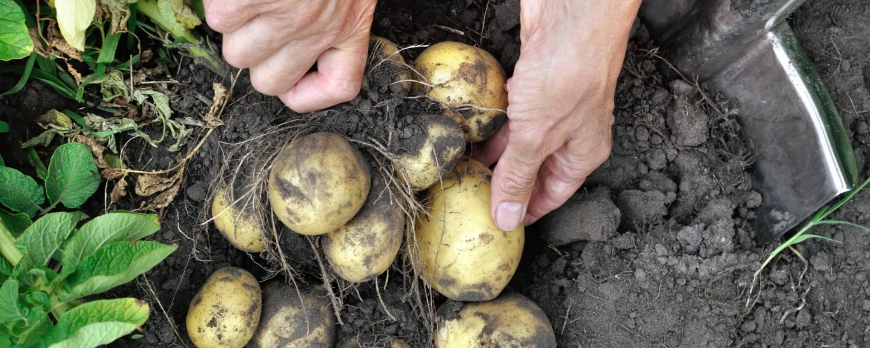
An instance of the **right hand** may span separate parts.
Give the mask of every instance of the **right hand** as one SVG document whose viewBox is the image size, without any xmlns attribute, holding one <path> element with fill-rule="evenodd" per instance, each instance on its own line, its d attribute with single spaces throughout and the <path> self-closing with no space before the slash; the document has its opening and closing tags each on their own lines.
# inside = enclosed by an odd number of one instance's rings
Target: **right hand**
<svg viewBox="0 0 870 348">
<path fill-rule="evenodd" d="M 299 113 L 320 110 L 353 99 L 359 92 L 367 56 L 370 31 L 377 0 L 204 0 L 206 20 L 211 28 L 223 34 L 223 56 L 229 64 L 239 68 L 249 68 L 252 86 L 258 91 L 267 95 L 276 95 L 291 109 Z M 317 62 L 317 71 L 308 72 Z"/>
</svg>

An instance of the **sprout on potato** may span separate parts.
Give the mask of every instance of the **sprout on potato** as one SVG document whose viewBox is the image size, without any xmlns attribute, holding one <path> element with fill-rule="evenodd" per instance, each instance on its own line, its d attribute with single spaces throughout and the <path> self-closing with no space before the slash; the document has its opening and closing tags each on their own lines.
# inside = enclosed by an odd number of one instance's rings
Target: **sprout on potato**
<svg viewBox="0 0 870 348">
<path fill-rule="evenodd" d="M 247 347 L 254 348 L 325 347 L 331 347 L 335 346 L 336 320 L 327 291 L 322 285 L 312 286 L 300 292 L 294 285 L 273 281 L 264 286 L 263 293 L 263 312 L 259 328 Z"/>
<path fill-rule="evenodd" d="M 243 269 L 231 267 L 226 267 L 218 270 L 212 274 L 194 297 L 188 311 L 186 322 L 187 331 L 190 338 L 196 347 L 203 348 L 240 348 L 245 346 L 253 336 L 259 324 L 262 305 L 262 295 L 260 286 L 255 277 Z"/>
<path fill-rule="evenodd" d="M 484 50 L 458 42 L 441 42 L 427 48 L 416 59 L 414 65 L 421 83 L 415 84 L 415 89 L 442 104 L 444 115 L 456 121 L 463 128 L 467 141 L 480 142 L 494 134 L 507 120 L 506 111 L 508 103 L 507 93 L 505 89 L 506 75 L 503 68 L 493 56 Z"/>
<path fill-rule="evenodd" d="M 497 297 L 511 279 L 519 264 L 524 244 L 524 228 L 521 224 L 515 231 L 504 232 L 494 224 L 490 216 L 491 171 L 479 162 L 469 157 L 463 157 L 452 172 L 446 176 L 442 182 L 429 189 L 425 209 L 415 227 L 419 253 L 418 257 L 423 279 L 435 290 L 448 298 L 459 301 L 487 301 Z"/>
<path fill-rule="evenodd" d="M 359 211 L 366 199 L 370 190 L 371 178 L 369 166 L 358 150 L 345 138 L 335 133 L 321 132 L 296 138 L 281 150 L 274 159 L 268 181 L 268 195 L 272 210 L 281 222 L 295 232 L 306 235 L 318 235 L 333 231 L 344 225 Z"/>
<path fill-rule="evenodd" d="M 465 143 L 462 131 L 455 123 L 439 115 L 408 116 L 418 118 L 416 125 L 422 125 L 422 140 L 400 151 L 394 166 L 397 177 L 403 182 L 407 180 L 412 190 L 419 191 L 430 187 L 436 183 L 453 168 L 465 150 Z"/>
<path fill-rule="evenodd" d="M 513 347 L 556 348 L 555 335 L 550 322 L 543 311 L 532 301 L 519 293 L 510 293 L 488 302 L 469 303 L 447 302 L 440 307 L 438 313 L 438 326 L 435 338 L 435 348 L 463 347 L 468 348 Z"/>
<path fill-rule="evenodd" d="M 235 247 L 243 251 L 256 253 L 265 251 L 267 246 L 267 242 L 259 216 L 257 213 L 231 204 L 227 197 L 227 192 L 225 188 L 220 188 L 215 193 L 211 207 L 211 212 L 215 226 L 228 241 Z"/>
<path fill-rule="evenodd" d="M 321 245 L 327 260 L 337 275 L 350 282 L 361 282 L 369 280 L 381 274 L 391 266 L 399 251 L 403 237 L 405 219 L 402 208 L 396 199 L 392 197 L 386 183 L 383 178 L 375 178 L 368 198 L 362 208 L 355 217 L 344 226 L 335 231 L 326 234 L 321 237 Z"/>
</svg>

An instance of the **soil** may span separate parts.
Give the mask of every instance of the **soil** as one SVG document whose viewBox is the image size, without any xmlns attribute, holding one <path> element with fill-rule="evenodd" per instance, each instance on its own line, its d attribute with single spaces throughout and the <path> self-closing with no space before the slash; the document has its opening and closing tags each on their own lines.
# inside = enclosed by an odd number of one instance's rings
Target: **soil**
<svg viewBox="0 0 870 348">
<path fill-rule="evenodd" d="M 772 261 L 753 286 L 752 275 L 773 247 L 757 244 L 750 223 L 762 196 L 753 190 L 747 172 L 753 160 L 739 136 L 739 101 L 728 100 L 691 82 L 671 79 L 665 64 L 646 53 L 655 47 L 641 24 L 632 37 L 617 89 L 612 154 L 568 203 L 526 230 L 526 246 L 521 265 L 506 292 L 520 292 L 538 304 L 552 323 L 559 347 L 861 347 L 870 345 L 870 280 L 866 279 L 870 260 L 870 235 L 855 227 L 821 226 L 813 232 L 843 243 L 809 240 L 795 247 L 807 264 L 789 250 Z M 139 297 L 151 303 L 151 316 L 140 335 L 119 340 L 110 347 L 191 347 L 184 325 L 188 305 L 209 274 L 226 265 L 244 268 L 264 282 L 285 280 L 279 259 L 292 266 L 298 282 L 320 283 L 320 268 L 307 238 L 284 230 L 280 248 L 251 256 L 230 246 L 205 218 L 213 184 L 226 179 L 220 170 L 241 164 L 246 151 L 274 151 L 280 144 L 255 149 L 253 139 L 278 129 L 324 129 L 339 132 L 358 142 L 380 139 L 393 151 L 420 146 L 410 141 L 421 126 L 403 115 L 439 112 L 435 104 L 398 98 L 396 88 L 379 77 L 355 100 L 322 113 L 305 116 L 305 125 L 282 125 L 282 120 L 297 117 L 277 100 L 254 93 L 243 73 L 236 83 L 222 118 L 224 124 L 211 135 L 188 165 L 180 193 L 171 205 L 158 211 L 163 228 L 152 238 L 180 246 L 168 259 L 134 282 L 111 291 L 107 297 Z M 822 76 L 849 131 L 863 179 L 870 175 L 865 163 L 870 151 L 870 59 L 870 5 L 861 0 L 832 0 L 806 2 L 789 20 L 808 54 Z M 518 0 L 480 1 L 386 1 L 379 3 L 372 32 L 405 47 L 451 40 L 477 45 L 496 55 L 510 76 L 519 53 Z M 337 283 L 334 287 L 345 301 L 337 329 L 338 343 L 354 337 L 364 346 L 385 347 L 394 336 L 417 348 L 429 346 L 430 324 L 421 313 L 435 313 L 414 295 L 414 283 L 402 275 L 411 266 L 401 257 L 387 274 L 355 287 Z M 169 101 L 179 116 L 199 117 L 208 111 L 215 81 L 229 87 L 232 82 L 184 59 L 172 78 L 185 84 Z M 25 121 L 50 109 L 70 107 L 36 81 L 21 92 L 0 101 L 0 115 L 16 129 L 27 128 Z M 133 139 L 127 146 L 128 160 L 142 170 L 170 167 L 183 155 Z M 861 193 L 831 217 L 864 225 L 870 224 L 870 193 Z M 7 165 L 26 162 L 5 137 L 0 148 Z M 106 209 L 137 209 L 144 199 L 130 194 Z M 412 60 L 423 48 L 403 50 L 404 59 Z M 193 147 L 206 131 L 197 130 L 186 146 Z M 256 179 L 258 166 L 250 165 L 244 175 Z M 369 149 L 366 155 L 370 161 L 378 156 Z M 434 296 L 436 307 L 446 299 Z"/>
</svg>

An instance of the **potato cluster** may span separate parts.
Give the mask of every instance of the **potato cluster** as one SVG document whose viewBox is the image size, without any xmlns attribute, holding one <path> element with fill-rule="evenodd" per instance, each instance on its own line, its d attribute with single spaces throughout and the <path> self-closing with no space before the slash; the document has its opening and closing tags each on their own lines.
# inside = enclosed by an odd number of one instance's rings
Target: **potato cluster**
<svg viewBox="0 0 870 348">
<path fill-rule="evenodd" d="M 522 225 L 513 231 L 501 231 L 490 218 L 491 170 L 466 154 L 469 144 L 487 139 L 506 121 L 507 93 L 504 88 L 506 75 L 494 57 L 482 49 L 455 42 L 436 43 L 422 52 L 411 66 L 405 63 L 397 46 L 385 39 L 372 36 L 370 42 L 370 73 L 383 66 L 394 81 L 389 88 L 400 97 L 429 97 L 441 106 L 440 113 L 402 116 L 415 118 L 420 140 L 390 156 L 393 178 L 386 177 L 370 155 L 342 135 L 321 130 L 295 134 L 275 156 L 268 173 L 266 198 L 275 217 L 293 233 L 314 237 L 332 273 L 350 283 L 366 282 L 386 272 L 396 260 L 408 228 L 410 258 L 423 281 L 449 300 L 439 312 L 437 347 L 555 346 L 555 339 L 548 319 L 534 303 L 518 294 L 501 294 L 517 270 L 525 243 Z M 250 273 L 236 268 L 224 268 L 212 275 L 191 303 L 187 320 L 188 331 L 196 347 L 334 347 L 336 322 L 326 287 L 318 286 L 299 288 L 273 281 L 262 288 Z M 234 203 L 227 187 L 217 188 L 211 209 L 216 228 L 238 249 L 253 253 L 269 250 L 263 218 Z M 399 188 L 416 195 L 422 209 L 410 215 L 406 202 L 398 199 Z M 402 341 L 392 341 L 393 347 L 407 347 Z M 341 346 L 359 346 L 353 340 Z M 407 216 L 416 216 L 416 221 L 406 221 Z"/>
</svg>

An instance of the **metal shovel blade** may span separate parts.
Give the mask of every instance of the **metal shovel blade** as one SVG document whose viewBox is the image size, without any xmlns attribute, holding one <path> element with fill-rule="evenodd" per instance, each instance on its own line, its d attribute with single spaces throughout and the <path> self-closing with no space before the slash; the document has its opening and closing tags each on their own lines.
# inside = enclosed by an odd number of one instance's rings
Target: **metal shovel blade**
<svg viewBox="0 0 870 348">
<path fill-rule="evenodd" d="M 755 229 L 760 242 L 771 242 L 809 217 L 834 198 L 852 188 L 857 181 L 858 171 L 853 149 L 839 115 L 822 80 L 804 53 L 791 29 L 782 19 L 804 1 L 741 0 L 679 1 L 646 0 L 640 13 L 652 22 L 651 33 L 661 39 L 664 55 L 684 73 L 698 76 L 710 86 L 727 97 L 737 99 L 739 103 L 738 121 L 742 127 L 742 134 L 757 157 L 754 166 L 750 169 L 754 188 L 762 194 L 763 202 L 756 210 Z M 666 7 L 653 7 L 666 3 Z M 674 10 L 662 12 L 669 7 Z"/>
</svg>

